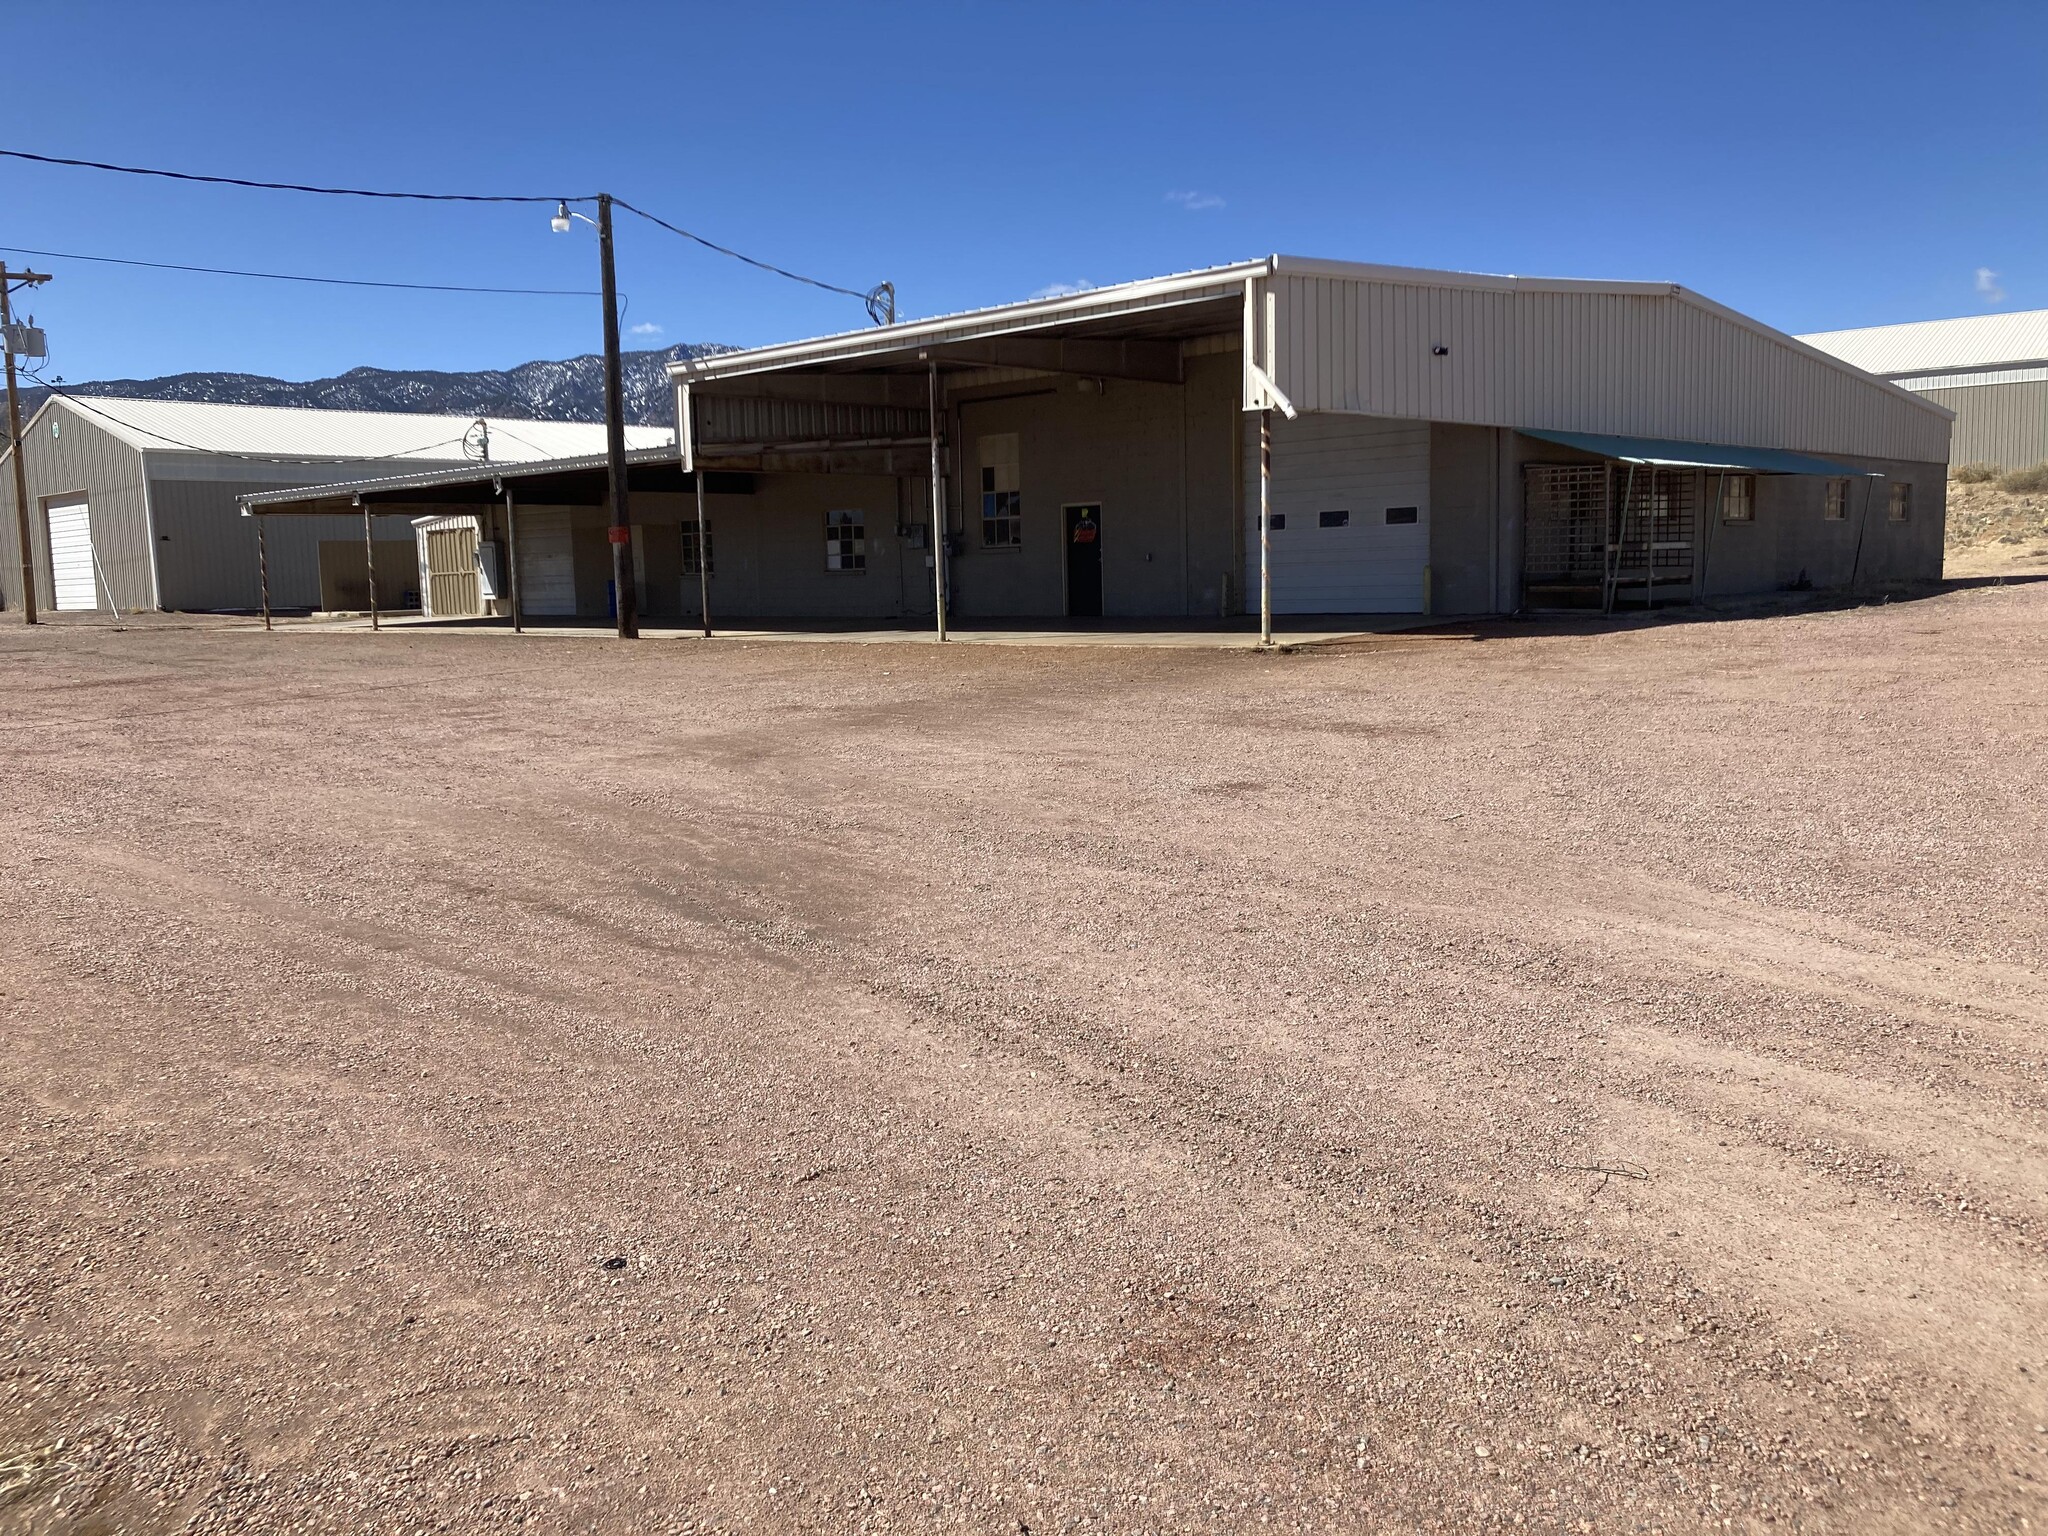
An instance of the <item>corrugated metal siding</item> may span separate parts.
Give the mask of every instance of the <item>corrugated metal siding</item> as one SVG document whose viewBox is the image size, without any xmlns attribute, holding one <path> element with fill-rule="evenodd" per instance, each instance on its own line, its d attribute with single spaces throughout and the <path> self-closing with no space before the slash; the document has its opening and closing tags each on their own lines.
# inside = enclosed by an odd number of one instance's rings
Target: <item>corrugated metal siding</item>
<svg viewBox="0 0 2048 1536">
<path fill-rule="evenodd" d="M 157 546 L 164 607 L 172 610 L 253 609 L 260 603 L 255 521 L 240 516 L 236 496 L 272 487 L 273 481 L 205 481 L 152 477 L 150 492 L 159 538 Z M 272 605 L 277 608 L 314 608 L 321 605 L 320 542 L 362 538 L 362 520 L 355 516 L 273 517 L 266 521 L 266 546 Z M 411 522 L 402 515 L 376 517 L 376 538 L 412 540 Z"/>
<path fill-rule="evenodd" d="M 876 440 L 888 440 L 926 436 L 928 412 L 920 409 L 874 404 L 719 395 L 699 391 L 694 394 L 700 437 L 704 445 Z"/>
<path fill-rule="evenodd" d="M 1298 408 L 1460 423 L 1647 435 L 1816 452 L 1851 453 L 1939 462 L 1947 458 L 1948 423 L 1874 380 L 1866 381 L 1680 296 L 1430 285 L 1282 274 L 1270 280 L 1276 295 L 1279 383 Z"/>
<path fill-rule="evenodd" d="M 43 498 L 83 492 L 90 500 L 94 547 L 117 604 L 126 611 L 151 607 L 154 601 L 150 559 L 151 554 L 141 455 L 120 440 L 56 401 L 24 427 L 32 552 L 40 608 L 53 608 Z M 0 472 L 0 591 L 10 612 L 22 605 L 11 468 Z M 53 421 L 61 430 L 52 436 Z"/>
<path fill-rule="evenodd" d="M 1990 463 L 2006 469 L 2028 467 L 2048 460 L 2048 380 L 2018 383 L 1921 391 L 1930 399 L 1956 411 L 1951 464 Z"/>
</svg>

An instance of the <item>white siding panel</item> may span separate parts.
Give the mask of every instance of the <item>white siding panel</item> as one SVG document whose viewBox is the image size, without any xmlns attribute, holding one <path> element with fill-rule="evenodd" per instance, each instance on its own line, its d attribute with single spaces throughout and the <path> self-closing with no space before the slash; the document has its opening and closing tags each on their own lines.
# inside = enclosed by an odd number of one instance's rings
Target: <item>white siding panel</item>
<svg viewBox="0 0 2048 1536">
<path fill-rule="evenodd" d="M 1286 518 L 1286 526 L 1271 535 L 1274 610 L 1278 613 L 1405 613 L 1422 611 L 1424 574 L 1429 548 L 1429 424 L 1338 415 L 1305 415 L 1296 421 L 1274 420 L 1273 512 Z M 1250 590 L 1248 607 L 1255 610 L 1259 562 L 1257 419 L 1247 416 L 1246 572 Z M 1384 518 L 1389 507 L 1416 507 L 1415 523 L 1389 525 Z M 1320 513 L 1339 510 L 1350 513 L 1347 527 L 1320 527 Z"/>
<path fill-rule="evenodd" d="M 1491 288 L 1285 273 L 1271 279 L 1280 311 L 1278 381 L 1301 410 L 1488 425 L 1640 435 L 1939 463 L 1947 457 L 1948 423 L 1876 380 L 1861 378 L 1781 337 L 1749 327 L 1679 289 L 1665 293 L 1560 291 L 1539 286 Z"/>
<path fill-rule="evenodd" d="M 55 608 L 61 611 L 92 611 L 100 607 L 88 505 L 83 501 L 47 506 L 46 514 Z"/>
</svg>

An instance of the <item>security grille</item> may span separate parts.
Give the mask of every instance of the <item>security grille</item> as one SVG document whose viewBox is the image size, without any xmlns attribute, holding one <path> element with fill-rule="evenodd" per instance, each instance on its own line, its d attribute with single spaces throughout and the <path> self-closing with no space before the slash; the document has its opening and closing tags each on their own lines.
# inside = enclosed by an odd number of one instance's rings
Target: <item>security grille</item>
<svg viewBox="0 0 2048 1536">
<path fill-rule="evenodd" d="M 1691 583 L 1697 518 L 1697 477 L 1692 470 L 1603 463 L 1525 466 L 1525 584 L 1534 600 L 1609 608 L 1618 600 L 1656 601 L 1658 589 Z"/>
<path fill-rule="evenodd" d="M 1608 464 L 1529 465 L 1525 467 L 1525 581 L 1530 587 L 1596 586 L 1604 580 L 1609 508 Z"/>
</svg>

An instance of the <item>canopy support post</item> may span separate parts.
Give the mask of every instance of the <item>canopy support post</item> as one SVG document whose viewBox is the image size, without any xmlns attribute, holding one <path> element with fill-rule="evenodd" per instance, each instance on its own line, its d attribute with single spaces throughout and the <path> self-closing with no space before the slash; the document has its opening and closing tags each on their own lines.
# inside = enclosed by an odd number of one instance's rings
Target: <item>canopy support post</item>
<svg viewBox="0 0 2048 1536">
<path fill-rule="evenodd" d="M 373 631 L 381 629 L 375 562 L 371 512 L 368 506 L 363 506 L 363 521 L 370 613 Z"/>
<path fill-rule="evenodd" d="M 1259 521 L 1260 565 L 1260 645 L 1268 648 L 1273 642 L 1271 595 L 1270 543 L 1272 443 L 1270 408 L 1262 408 L 1259 413 L 1260 442 Z"/>
<path fill-rule="evenodd" d="M 263 624 L 266 632 L 272 632 L 272 615 L 268 580 L 265 517 L 259 514 L 255 517 L 258 546 L 259 584 Z"/>
<path fill-rule="evenodd" d="M 507 524 L 507 562 L 512 629 L 515 634 L 523 633 L 523 613 L 522 609 L 515 496 L 511 487 L 500 482 L 505 504 Z"/>
<path fill-rule="evenodd" d="M 711 556 L 708 535 L 706 471 L 697 456 L 699 415 L 693 393 L 685 386 L 681 393 L 684 408 L 679 426 L 686 435 L 685 456 L 693 471 L 696 520 L 696 548 L 700 594 L 700 615 L 702 636 L 707 639 L 713 636 L 712 622 L 709 610 L 709 568 Z"/>
<path fill-rule="evenodd" d="M 942 643 L 948 640 L 945 519 L 940 433 L 938 363 L 928 356 L 928 421 L 930 445 L 930 489 L 935 607 L 936 639 Z"/>
</svg>

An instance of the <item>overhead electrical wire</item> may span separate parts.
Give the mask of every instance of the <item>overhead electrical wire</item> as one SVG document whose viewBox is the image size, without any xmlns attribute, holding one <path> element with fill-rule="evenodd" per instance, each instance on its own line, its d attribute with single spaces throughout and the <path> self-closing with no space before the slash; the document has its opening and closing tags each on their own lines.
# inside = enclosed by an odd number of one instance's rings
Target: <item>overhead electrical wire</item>
<svg viewBox="0 0 2048 1536">
<path fill-rule="evenodd" d="M 421 283 L 345 278 L 221 268 L 30 248 L 0 246 L 0 251 L 24 255 L 212 275 L 220 275 L 306 283 L 414 291 L 497 295 L 599 297 L 595 290 L 576 290 Z"/>
<path fill-rule="evenodd" d="M 595 194 L 575 197 L 408 192 L 267 181 L 132 166 L 0 148 L 0 156 L 32 163 L 250 189 L 288 191 L 319 195 L 450 203 L 507 204 L 584 203 L 598 200 Z M 864 302 L 872 318 L 880 320 L 879 297 L 882 286 L 862 291 L 823 281 L 748 255 L 669 222 L 613 195 L 612 203 L 673 234 L 762 271 L 802 284 Z M 365 283 L 361 286 L 414 286 Z M 236 274 L 268 277 L 274 274 Z"/>
</svg>

